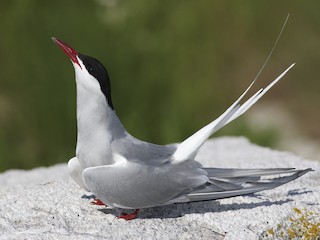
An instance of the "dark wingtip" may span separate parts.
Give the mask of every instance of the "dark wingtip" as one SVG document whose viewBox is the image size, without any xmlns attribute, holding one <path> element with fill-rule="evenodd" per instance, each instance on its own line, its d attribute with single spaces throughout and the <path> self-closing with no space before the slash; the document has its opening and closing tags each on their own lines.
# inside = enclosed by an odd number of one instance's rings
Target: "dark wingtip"
<svg viewBox="0 0 320 240">
<path fill-rule="evenodd" d="M 299 175 L 298 173 L 299 177 L 311 171 L 316 171 L 310 168 L 308 168 L 304 170 L 300 170 Z"/>
</svg>

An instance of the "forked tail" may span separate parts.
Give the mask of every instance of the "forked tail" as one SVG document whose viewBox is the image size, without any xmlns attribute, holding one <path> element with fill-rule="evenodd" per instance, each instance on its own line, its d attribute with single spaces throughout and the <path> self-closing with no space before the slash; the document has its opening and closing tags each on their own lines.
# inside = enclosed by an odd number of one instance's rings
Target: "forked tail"
<svg viewBox="0 0 320 240">
<path fill-rule="evenodd" d="M 273 53 L 278 42 L 283 32 L 287 22 L 289 18 L 289 14 L 288 14 L 272 48 L 270 52 L 258 73 L 250 85 L 242 95 L 219 117 L 215 120 L 198 131 L 188 138 L 181 143 L 174 154 L 172 163 L 176 164 L 185 160 L 194 159 L 199 149 L 208 138 L 215 132 L 244 113 L 254 104 L 275 84 L 295 65 L 293 64 L 287 68 L 283 73 L 264 89 L 261 89 L 244 103 L 245 104 L 240 105 L 239 102 L 243 98 L 260 75 L 270 58 Z"/>
<path fill-rule="evenodd" d="M 254 80 L 246 90 L 226 111 L 220 116 L 212 122 L 199 130 L 181 143 L 178 147 L 176 151 L 173 156 L 173 164 L 181 162 L 186 160 L 193 159 L 196 155 L 199 149 L 210 136 L 221 128 L 227 124 L 240 116 L 244 113 L 254 104 L 271 88 L 296 64 L 292 64 L 281 74 L 272 82 L 265 88 L 262 88 L 240 106 L 239 102 L 242 99 L 253 85 Z"/>
</svg>

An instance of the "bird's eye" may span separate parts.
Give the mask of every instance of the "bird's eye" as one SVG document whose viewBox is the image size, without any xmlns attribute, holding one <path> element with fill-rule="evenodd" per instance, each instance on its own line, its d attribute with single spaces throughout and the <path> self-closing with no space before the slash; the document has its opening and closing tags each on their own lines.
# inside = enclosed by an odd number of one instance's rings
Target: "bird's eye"
<svg viewBox="0 0 320 240">
<path fill-rule="evenodd" d="M 91 64 L 85 63 L 86 68 L 89 73 L 92 74 L 94 71 L 93 66 Z"/>
<path fill-rule="evenodd" d="M 88 69 L 89 73 L 92 73 L 94 71 L 93 67 L 89 67 Z"/>
</svg>

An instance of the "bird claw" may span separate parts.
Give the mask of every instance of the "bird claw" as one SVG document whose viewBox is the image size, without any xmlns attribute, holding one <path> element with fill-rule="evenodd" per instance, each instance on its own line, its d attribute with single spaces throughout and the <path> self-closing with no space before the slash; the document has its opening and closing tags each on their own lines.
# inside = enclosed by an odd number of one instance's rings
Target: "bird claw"
<svg viewBox="0 0 320 240">
<path fill-rule="evenodd" d="M 129 214 L 125 213 L 123 213 L 118 217 L 116 218 L 120 219 L 124 219 L 128 221 L 128 220 L 132 220 L 136 218 L 137 217 L 140 210 L 141 209 L 136 209 L 133 213 Z"/>
<path fill-rule="evenodd" d="M 94 198 L 90 203 L 93 205 L 106 206 L 107 206 L 107 205 L 103 203 L 100 199 L 96 198 Z"/>
</svg>

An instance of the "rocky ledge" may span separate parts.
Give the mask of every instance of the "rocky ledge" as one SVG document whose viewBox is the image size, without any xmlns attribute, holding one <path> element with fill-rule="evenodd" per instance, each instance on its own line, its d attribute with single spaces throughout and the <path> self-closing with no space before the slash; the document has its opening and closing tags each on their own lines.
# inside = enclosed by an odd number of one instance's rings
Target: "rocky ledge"
<svg viewBox="0 0 320 240">
<path fill-rule="evenodd" d="M 65 163 L 46 168 L 37 168 L 29 171 L 19 170 L 10 170 L 0 174 L 0 239 L 151 239 L 270 239 L 279 238 L 288 239 L 296 237 L 300 238 L 320 235 L 320 162 L 310 161 L 287 152 L 282 152 L 258 146 L 241 137 L 224 137 L 210 140 L 203 146 L 197 158 L 203 165 L 214 167 L 257 168 L 285 167 L 306 168 L 313 168 L 315 172 L 310 172 L 298 179 L 275 189 L 244 196 L 208 202 L 173 205 L 142 210 L 138 219 L 130 221 L 116 219 L 116 213 L 103 207 L 90 205 L 87 199 L 80 198 L 84 193 L 68 176 Z"/>
</svg>

